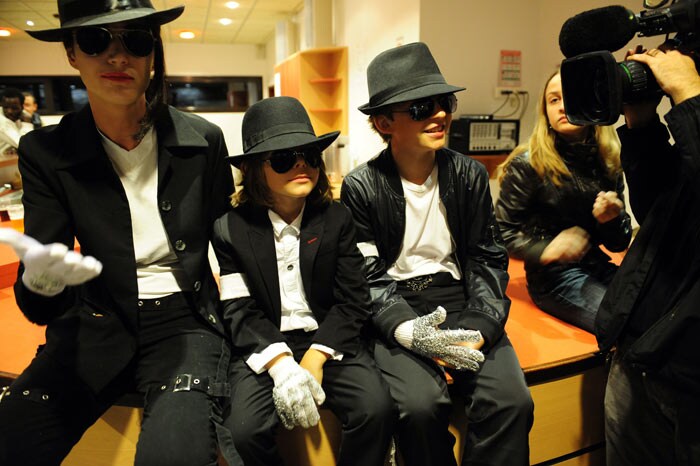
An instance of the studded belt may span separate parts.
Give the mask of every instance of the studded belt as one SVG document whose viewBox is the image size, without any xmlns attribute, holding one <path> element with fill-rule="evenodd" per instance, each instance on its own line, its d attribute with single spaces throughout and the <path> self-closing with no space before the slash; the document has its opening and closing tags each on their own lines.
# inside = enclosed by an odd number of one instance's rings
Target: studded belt
<svg viewBox="0 0 700 466">
<path fill-rule="evenodd" d="M 449 272 L 439 272 L 434 274 L 417 276 L 397 282 L 398 287 L 410 290 L 410 291 L 419 292 L 424 290 L 431 286 L 444 286 L 458 283 Z"/>
</svg>

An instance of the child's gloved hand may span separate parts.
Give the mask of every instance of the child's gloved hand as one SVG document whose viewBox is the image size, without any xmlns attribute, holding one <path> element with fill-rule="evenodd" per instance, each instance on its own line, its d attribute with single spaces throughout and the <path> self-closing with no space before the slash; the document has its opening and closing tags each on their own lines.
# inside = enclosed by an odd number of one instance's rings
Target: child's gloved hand
<svg viewBox="0 0 700 466">
<path fill-rule="evenodd" d="M 484 360 L 483 352 L 475 349 L 459 345 L 459 343 L 466 342 L 476 343 L 482 339 L 481 333 L 476 330 L 457 329 L 451 330 L 438 329 L 438 325 L 445 321 L 447 311 L 439 305 L 432 313 L 401 323 L 395 331 L 395 337 L 400 344 L 408 349 L 426 357 L 439 359 L 458 370 L 466 370 L 477 371 Z"/>
<path fill-rule="evenodd" d="M 24 265 L 25 270 L 22 276 L 22 282 L 30 290 L 38 294 L 49 297 L 57 295 L 63 291 L 66 286 L 80 284 L 90 280 L 100 274 L 102 270 L 102 264 L 92 256 L 85 256 L 70 250 L 63 244 L 59 243 L 44 245 L 30 237 L 8 228 L 0 228 L 0 242 L 7 244 L 12 247 Z"/>
<path fill-rule="evenodd" d="M 276 410 L 285 428 L 290 429 L 297 425 L 307 428 L 318 424 L 320 417 L 317 406 L 322 404 L 325 400 L 325 394 L 321 386 L 308 371 L 302 368 L 290 355 L 277 361 L 268 371 L 274 382 L 273 399 Z"/>
</svg>

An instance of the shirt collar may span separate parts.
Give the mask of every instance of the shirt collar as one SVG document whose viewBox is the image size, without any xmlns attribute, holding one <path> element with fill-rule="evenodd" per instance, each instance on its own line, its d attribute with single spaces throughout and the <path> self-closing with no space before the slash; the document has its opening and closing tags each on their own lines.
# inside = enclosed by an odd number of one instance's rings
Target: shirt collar
<svg viewBox="0 0 700 466">
<path fill-rule="evenodd" d="M 272 210 L 268 208 L 268 216 L 272 224 L 273 229 L 276 239 L 280 239 L 285 229 L 291 228 L 296 237 L 300 234 L 300 229 L 301 223 L 305 208 L 305 202 L 298 216 L 289 224 L 288 224 L 276 213 Z"/>
</svg>

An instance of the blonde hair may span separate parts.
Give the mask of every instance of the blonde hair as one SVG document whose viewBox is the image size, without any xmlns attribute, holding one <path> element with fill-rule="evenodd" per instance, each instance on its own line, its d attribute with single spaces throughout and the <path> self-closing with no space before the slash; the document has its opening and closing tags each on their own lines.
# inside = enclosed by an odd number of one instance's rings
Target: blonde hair
<svg viewBox="0 0 700 466">
<path fill-rule="evenodd" d="M 536 119 L 533 132 L 527 142 L 516 147 L 502 164 L 498 168 L 498 180 L 501 182 L 510 164 L 515 157 L 525 152 L 529 152 L 529 162 L 541 179 L 548 179 L 557 186 L 561 186 L 563 178 L 570 178 L 571 174 L 555 146 L 556 132 L 550 127 L 546 109 L 546 89 L 552 79 L 560 73 L 558 69 L 546 81 L 537 104 Z M 613 126 L 595 126 L 593 132 L 598 148 L 598 153 L 601 161 L 606 168 L 609 177 L 614 178 L 618 176 L 621 171 L 620 156 L 620 143 Z"/>
<path fill-rule="evenodd" d="M 240 169 L 242 176 L 239 186 L 235 193 L 231 195 L 231 205 L 236 207 L 247 202 L 257 205 L 269 208 L 273 208 L 273 198 L 265 177 L 263 166 L 266 154 L 260 154 L 251 157 L 247 157 L 241 162 Z M 318 206 L 328 204 L 332 201 L 332 193 L 328 176 L 325 170 L 325 163 L 321 159 L 318 181 L 306 199 L 309 204 Z"/>
</svg>

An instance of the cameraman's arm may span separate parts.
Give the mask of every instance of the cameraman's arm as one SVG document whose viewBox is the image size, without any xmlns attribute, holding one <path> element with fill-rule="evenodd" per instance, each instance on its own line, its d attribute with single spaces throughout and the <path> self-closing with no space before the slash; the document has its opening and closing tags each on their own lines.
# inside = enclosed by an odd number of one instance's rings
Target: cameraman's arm
<svg viewBox="0 0 700 466">
<path fill-rule="evenodd" d="M 618 129 L 622 146 L 622 163 L 630 190 L 630 205 L 638 221 L 642 223 L 650 206 L 661 191 L 678 181 L 680 176 L 687 175 L 692 176 L 698 172 L 700 153 L 698 146 L 700 138 L 700 77 L 691 58 L 674 50 L 667 52 L 654 49 L 647 52 L 628 55 L 628 59 L 644 63 L 652 70 L 659 85 L 673 100 L 676 105 L 666 117 L 677 145 L 676 150 L 671 147 L 667 128 L 661 123 L 656 112 L 657 101 L 645 102 L 623 106 L 627 126 Z"/>
</svg>

